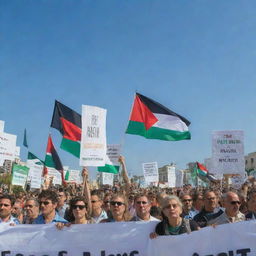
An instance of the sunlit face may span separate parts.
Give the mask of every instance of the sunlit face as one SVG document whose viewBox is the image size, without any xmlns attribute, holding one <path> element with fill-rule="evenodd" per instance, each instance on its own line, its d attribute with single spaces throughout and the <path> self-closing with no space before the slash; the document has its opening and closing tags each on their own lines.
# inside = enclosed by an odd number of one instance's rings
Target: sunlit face
<svg viewBox="0 0 256 256">
<path fill-rule="evenodd" d="M 193 203 L 192 198 L 190 195 L 184 195 L 182 198 L 183 207 L 185 211 L 190 211 L 192 207 L 192 201 Z"/>
<path fill-rule="evenodd" d="M 14 217 L 18 217 L 22 212 L 22 206 L 20 202 L 15 202 L 12 209 L 12 214 Z"/>
<path fill-rule="evenodd" d="M 45 198 L 41 198 L 40 202 L 39 202 L 41 213 L 45 216 L 47 216 L 53 213 L 53 211 L 54 213 L 57 206 L 57 203 L 53 203 L 52 200 Z"/>
<path fill-rule="evenodd" d="M 126 209 L 125 203 L 123 198 L 121 197 L 116 197 L 112 198 L 110 205 L 111 203 L 111 210 L 112 214 L 114 217 L 117 216 L 123 216 Z"/>
<path fill-rule="evenodd" d="M 166 204 L 163 208 L 163 212 L 165 216 L 169 219 L 174 218 L 179 218 L 182 212 L 182 208 L 181 207 L 175 199 L 170 199 L 172 200 L 169 200 L 168 204 Z"/>
<path fill-rule="evenodd" d="M 103 203 L 103 207 L 105 211 L 109 211 L 111 207 L 110 208 L 110 204 L 111 196 L 106 196 L 104 199 Z"/>
<path fill-rule="evenodd" d="M 37 217 L 37 216 L 39 212 L 39 207 L 37 206 L 36 205 L 34 200 L 29 200 L 25 203 L 24 207 L 26 215 L 30 218 L 34 218 Z"/>
<path fill-rule="evenodd" d="M 73 205 L 72 206 L 72 212 L 75 218 L 75 219 L 79 219 L 84 218 L 87 212 L 86 206 L 84 202 L 82 201 L 78 201 Z"/>
<path fill-rule="evenodd" d="M 241 203 L 237 194 L 233 193 L 229 193 L 227 196 L 227 197 L 224 202 L 225 212 L 226 210 L 227 215 L 231 217 L 235 217 L 238 214 Z"/>
<path fill-rule="evenodd" d="M 103 202 L 102 201 L 97 195 L 92 195 L 91 197 L 92 211 L 95 211 L 101 209 L 102 207 Z"/>
<path fill-rule="evenodd" d="M 59 202 L 58 203 L 58 207 L 59 207 L 64 205 L 67 198 L 66 197 L 65 193 L 63 192 L 58 192 L 58 198 Z"/>
<path fill-rule="evenodd" d="M 1 199 L 0 202 L 0 218 L 6 218 L 11 215 L 12 208 L 11 203 L 12 202 L 8 199 Z"/>
<path fill-rule="evenodd" d="M 207 193 L 206 194 L 204 200 L 204 204 L 206 211 L 213 211 L 217 206 L 217 198 L 214 192 L 209 192 Z"/>
<path fill-rule="evenodd" d="M 137 216 L 142 216 L 149 215 L 150 213 L 150 209 L 151 205 L 147 197 L 146 196 L 143 196 L 136 198 L 135 203 L 135 207 Z"/>
</svg>

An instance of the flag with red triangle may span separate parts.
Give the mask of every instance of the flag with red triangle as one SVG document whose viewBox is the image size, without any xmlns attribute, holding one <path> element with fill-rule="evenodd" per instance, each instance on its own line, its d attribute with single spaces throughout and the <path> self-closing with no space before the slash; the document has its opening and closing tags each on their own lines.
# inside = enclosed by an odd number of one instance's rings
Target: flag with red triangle
<svg viewBox="0 0 256 256">
<path fill-rule="evenodd" d="M 61 175 L 63 185 L 64 184 L 65 184 L 64 174 L 64 170 L 60 159 L 54 146 L 51 137 L 51 135 L 49 135 L 48 140 L 46 152 L 46 155 L 44 163 L 47 170 L 47 166 L 49 168 L 53 168 L 59 171 Z"/>
<path fill-rule="evenodd" d="M 190 122 L 185 118 L 157 102 L 149 98 L 138 93 L 136 93 L 134 102 L 130 117 L 129 123 L 127 128 L 126 133 L 131 134 L 139 135 L 144 137 L 148 139 L 155 139 L 171 141 L 186 140 L 191 139 L 191 135 L 188 129 Z"/>
<path fill-rule="evenodd" d="M 60 147 L 64 150 L 70 153 L 79 158 L 80 156 L 80 152 L 81 130 L 81 115 L 76 112 L 68 107 L 61 103 L 56 100 L 55 103 L 52 119 L 51 126 L 52 127 L 58 130 L 62 135 L 63 136 L 62 141 Z"/>
</svg>

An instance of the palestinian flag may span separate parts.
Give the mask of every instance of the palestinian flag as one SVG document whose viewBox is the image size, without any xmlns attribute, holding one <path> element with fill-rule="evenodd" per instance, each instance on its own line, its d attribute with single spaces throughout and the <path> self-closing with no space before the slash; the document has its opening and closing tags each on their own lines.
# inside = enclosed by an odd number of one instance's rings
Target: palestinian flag
<svg viewBox="0 0 256 256">
<path fill-rule="evenodd" d="M 80 152 L 81 130 L 81 115 L 74 111 L 68 107 L 57 101 L 55 101 L 54 111 L 53 114 L 52 118 L 51 127 L 55 128 L 55 129 L 59 130 L 63 137 L 60 147 L 64 150 L 70 153 L 79 158 L 80 156 Z"/>
<path fill-rule="evenodd" d="M 53 144 L 52 140 L 50 135 L 49 134 L 48 140 L 46 152 L 45 162 L 44 163 L 46 168 L 53 168 L 57 170 L 61 173 L 62 182 L 65 183 L 64 176 L 64 172 L 62 164 Z"/>
<path fill-rule="evenodd" d="M 45 163 L 41 160 L 36 156 L 32 153 L 30 152 L 28 152 L 27 163 L 29 164 L 33 164 L 42 165 Z"/>
<path fill-rule="evenodd" d="M 165 107 L 159 103 L 138 93 L 136 94 L 128 126 L 126 133 L 130 134 L 134 134 L 142 136 L 148 139 L 155 139 L 171 141 L 186 140 L 191 138 L 190 132 L 188 130 L 188 126 L 191 124 L 188 120 Z"/>
<path fill-rule="evenodd" d="M 208 176 L 208 171 L 204 165 L 203 165 L 198 162 L 196 162 L 197 174 L 203 176 Z"/>
</svg>

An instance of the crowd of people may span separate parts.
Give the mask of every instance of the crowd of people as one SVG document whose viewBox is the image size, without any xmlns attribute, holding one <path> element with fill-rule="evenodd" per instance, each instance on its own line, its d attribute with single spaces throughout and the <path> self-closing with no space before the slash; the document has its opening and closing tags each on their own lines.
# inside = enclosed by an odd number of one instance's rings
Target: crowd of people
<svg viewBox="0 0 256 256">
<path fill-rule="evenodd" d="M 165 189 L 161 189 L 157 187 L 149 188 L 143 188 L 135 187 L 128 178 L 124 158 L 120 156 L 120 162 L 122 167 L 123 181 L 123 185 L 110 187 L 103 186 L 98 189 L 90 190 L 88 179 L 88 171 L 84 168 L 83 173 L 84 182 L 82 189 L 75 189 L 75 187 L 57 187 L 51 186 L 43 190 L 39 191 L 19 193 L 18 195 L 0 192 L 0 223 L 9 223 L 10 225 L 29 224 L 40 224 L 55 223 L 58 229 L 76 224 L 101 224 L 109 222 L 150 221 L 156 221 L 155 232 L 148 235 L 153 239 L 162 235 L 176 235 L 192 232 L 208 226 L 214 226 L 222 224 L 251 220 L 256 218 L 256 188 L 254 182 L 247 182 L 238 190 L 213 186 L 206 189 L 201 187 L 194 188 L 190 185 L 185 185 L 179 188 Z"/>
</svg>

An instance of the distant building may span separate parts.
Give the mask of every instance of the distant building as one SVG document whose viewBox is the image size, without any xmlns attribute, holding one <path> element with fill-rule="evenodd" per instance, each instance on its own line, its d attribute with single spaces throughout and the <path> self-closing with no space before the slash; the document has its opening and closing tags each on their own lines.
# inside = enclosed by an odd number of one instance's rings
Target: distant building
<svg viewBox="0 0 256 256">
<path fill-rule="evenodd" d="M 245 156 L 245 170 L 248 171 L 252 170 L 256 170 L 256 152 L 252 152 Z"/>
<path fill-rule="evenodd" d="M 166 165 L 162 167 L 158 168 L 159 176 L 159 181 L 160 183 L 164 183 L 168 182 L 168 171 L 170 167 L 175 167 L 175 164 L 171 163 L 171 164 Z"/>
</svg>

